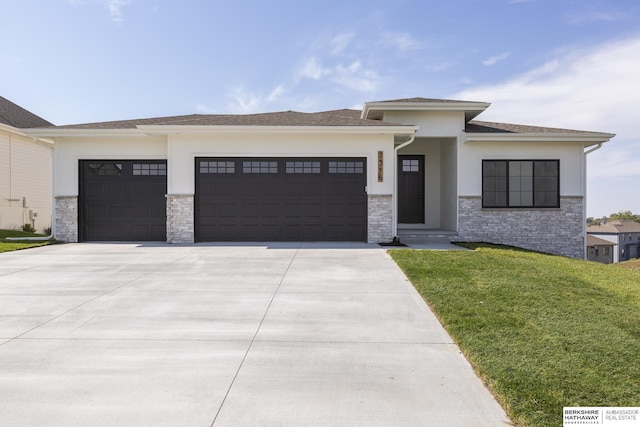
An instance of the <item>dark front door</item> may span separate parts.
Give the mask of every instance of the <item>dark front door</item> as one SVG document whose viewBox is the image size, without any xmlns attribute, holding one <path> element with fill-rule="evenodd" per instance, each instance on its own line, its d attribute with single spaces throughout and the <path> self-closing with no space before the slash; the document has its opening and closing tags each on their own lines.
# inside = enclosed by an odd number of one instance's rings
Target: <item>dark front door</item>
<svg viewBox="0 0 640 427">
<path fill-rule="evenodd" d="M 398 155 L 398 223 L 424 223 L 425 193 L 424 155 Z"/>
<path fill-rule="evenodd" d="M 82 160 L 80 164 L 80 192 L 79 197 L 80 241 L 166 241 L 166 205 L 167 177 L 166 160 Z"/>
<path fill-rule="evenodd" d="M 364 241 L 367 237 L 366 158 L 197 158 L 196 163 L 195 231 L 197 241 Z"/>
</svg>

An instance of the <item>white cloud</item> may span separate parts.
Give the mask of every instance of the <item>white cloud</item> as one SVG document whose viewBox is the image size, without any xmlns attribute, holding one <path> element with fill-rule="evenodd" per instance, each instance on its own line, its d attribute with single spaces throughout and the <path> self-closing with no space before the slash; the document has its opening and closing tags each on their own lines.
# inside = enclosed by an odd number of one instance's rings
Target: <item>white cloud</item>
<svg viewBox="0 0 640 427">
<path fill-rule="evenodd" d="M 338 65 L 335 69 L 332 79 L 335 82 L 348 88 L 360 91 L 371 92 L 377 90 L 380 83 L 380 79 L 376 72 L 371 70 L 366 70 L 362 68 L 362 65 L 358 60 L 347 66 Z"/>
<path fill-rule="evenodd" d="M 415 39 L 409 34 L 405 32 L 401 33 L 387 32 L 382 33 L 384 44 L 398 49 L 402 51 L 423 49 L 423 43 L 422 43 Z"/>
<path fill-rule="evenodd" d="M 330 68 L 322 66 L 315 57 L 311 57 L 302 64 L 298 71 L 298 79 L 303 78 L 314 80 L 320 80 L 325 78 L 344 87 L 360 91 L 375 91 L 379 86 L 381 79 L 375 71 L 364 69 L 360 61 L 355 61 L 347 65 L 338 64 Z"/>
<path fill-rule="evenodd" d="M 616 133 L 617 137 L 600 151 L 589 156 L 590 166 L 590 176 L 634 176 L 640 181 L 640 129 L 638 125 L 637 103 L 640 98 L 640 37 L 617 41 L 557 57 L 529 72 L 498 84 L 474 87 L 455 94 L 456 99 L 462 99 L 491 102 L 492 106 L 480 116 L 480 120 L 491 120 L 535 125 L 578 129 Z"/>
<path fill-rule="evenodd" d="M 286 91 L 285 84 L 281 82 L 281 84 L 272 89 L 266 97 L 259 93 L 252 92 L 243 86 L 239 86 L 231 90 L 229 95 L 233 100 L 229 105 L 229 109 L 232 113 L 241 114 L 246 114 L 262 112 L 268 109 L 267 104 L 271 104 L 277 102 Z"/>
<path fill-rule="evenodd" d="M 336 55 L 340 53 L 345 50 L 355 35 L 354 33 L 342 33 L 335 36 L 330 40 L 331 52 L 332 55 Z"/>
<path fill-rule="evenodd" d="M 274 102 L 278 100 L 284 93 L 285 92 L 285 88 L 284 83 L 281 83 L 281 84 L 274 88 L 271 92 L 267 98 L 268 103 L 269 102 Z"/>
<path fill-rule="evenodd" d="M 590 24 L 596 22 L 616 22 L 630 18 L 629 15 L 620 13 L 612 12 L 585 12 L 581 13 L 570 14 L 566 15 L 566 19 L 569 24 L 575 25 Z"/>
<path fill-rule="evenodd" d="M 510 56 L 510 52 L 506 52 L 499 55 L 492 56 L 489 58 L 483 61 L 483 65 L 488 66 L 492 66 L 496 64 L 496 63 L 509 57 Z"/>
<path fill-rule="evenodd" d="M 124 7 L 128 6 L 133 0 L 69 0 L 70 3 L 75 4 L 96 4 L 101 6 L 105 8 L 109 11 L 110 19 L 116 23 L 120 23 L 124 21 L 123 11 Z"/>
<path fill-rule="evenodd" d="M 323 68 L 319 62 L 315 57 L 310 57 L 301 66 L 298 71 L 298 75 L 303 78 L 306 78 L 314 80 L 318 80 L 330 73 L 330 70 Z"/>
<path fill-rule="evenodd" d="M 450 61 L 445 61 L 443 62 L 432 63 L 425 66 L 425 67 L 428 71 L 437 72 L 443 71 L 448 69 L 452 67 L 454 62 Z"/>
</svg>

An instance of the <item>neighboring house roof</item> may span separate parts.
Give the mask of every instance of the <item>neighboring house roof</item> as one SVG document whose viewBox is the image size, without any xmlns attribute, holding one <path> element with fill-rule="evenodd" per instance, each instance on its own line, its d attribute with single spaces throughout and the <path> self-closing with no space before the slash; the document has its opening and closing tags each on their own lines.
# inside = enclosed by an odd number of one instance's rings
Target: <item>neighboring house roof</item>
<svg viewBox="0 0 640 427">
<path fill-rule="evenodd" d="M 633 233 L 640 232 L 640 223 L 634 221 L 626 220 L 616 220 L 595 226 L 590 226 L 586 228 L 588 233 L 612 234 L 629 233 Z"/>
<path fill-rule="evenodd" d="M 591 247 L 592 246 L 615 246 L 616 244 L 612 242 L 587 234 L 587 246 Z"/>
<path fill-rule="evenodd" d="M 48 126 L 53 126 L 53 124 L 30 112 L 5 98 L 0 96 L 0 124 L 8 125 L 17 128 L 28 128 Z"/>
<path fill-rule="evenodd" d="M 343 109 L 313 113 L 307 113 L 291 111 L 240 115 L 219 115 L 209 114 L 205 115 L 199 114 L 141 119 L 56 126 L 55 129 L 134 129 L 140 126 L 161 126 L 165 125 L 172 126 L 372 126 L 376 127 L 387 126 L 412 126 L 404 124 L 393 124 L 380 121 L 360 118 L 360 111 L 356 110 Z"/>
</svg>

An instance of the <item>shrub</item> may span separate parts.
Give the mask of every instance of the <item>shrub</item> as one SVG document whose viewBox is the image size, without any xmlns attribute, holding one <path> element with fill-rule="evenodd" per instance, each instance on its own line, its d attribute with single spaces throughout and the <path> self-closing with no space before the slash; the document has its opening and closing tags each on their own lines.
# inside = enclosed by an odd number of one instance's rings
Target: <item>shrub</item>
<svg viewBox="0 0 640 427">
<path fill-rule="evenodd" d="M 27 223 L 23 225 L 22 230 L 26 232 L 30 232 L 34 233 L 36 231 L 33 225 L 29 223 Z"/>
</svg>

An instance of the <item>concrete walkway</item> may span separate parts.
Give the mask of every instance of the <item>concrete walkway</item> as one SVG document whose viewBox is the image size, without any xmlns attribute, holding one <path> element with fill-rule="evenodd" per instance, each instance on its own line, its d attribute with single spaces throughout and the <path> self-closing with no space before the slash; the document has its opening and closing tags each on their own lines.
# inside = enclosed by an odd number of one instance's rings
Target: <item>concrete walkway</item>
<svg viewBox="0 0 640 427">
<path fill-rule="evenodd" d="M 381 247 L 362 244 L 178 245 L 152 244 L 85 244 L 60 245 L 0 254 L 0 425 L 31 426 L 454 426 L 509 426 L 507 417 L 405 277 Z"/>
</svg>

